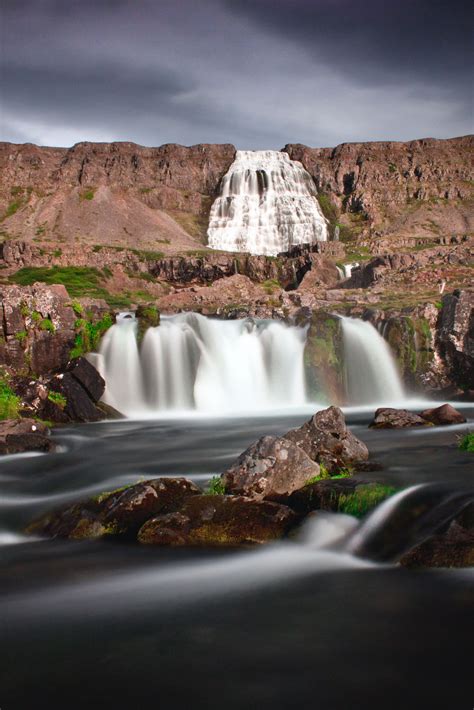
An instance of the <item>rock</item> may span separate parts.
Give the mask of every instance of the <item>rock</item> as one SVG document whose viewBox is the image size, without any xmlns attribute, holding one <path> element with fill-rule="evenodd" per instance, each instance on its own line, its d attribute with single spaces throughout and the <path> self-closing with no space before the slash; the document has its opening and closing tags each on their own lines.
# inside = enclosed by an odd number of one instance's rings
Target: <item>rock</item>
<svg viewBox="0 0 474 710">
<path fill-rule="evenodd" d="M 103 395 L 105 388 L 105 381 L 89 361 L 84 357 L 74 358 L 68 365 L 67 369 L 85 390 L 93 402 L 97 403 Z"/>
<path fill-rule="evenodd" d="M 369 455 L 366 445 L 358 439 L 347 429 L 343 412 L 338 407 L 332 406 L 317 413 L 301 427 L 285 434 L 285 438 L 291 441 L 304 451 L 312 460 L 325 465 L 330 472 L 335 472 L 340 468 L 355 462 L 367 460 Z"/>
<path fill-rule="evenodd" d="M 190 481 L 183 478 L 157 478 L 98 495 L 86 500 L 46 514 L 30 524 L 26 529 L 26 533 L 73 539 L 94 538 L 113 535 L 134 535 L 145 521 L 158 513 L 166 514 L 180 509 L 188 496 L 202 495 L 201 490 Z"/>
<path fill-rule="evenodd" d="M 370 428 L 388 429 L 395 428 L 402 428 L 418 426 L 429 426 L 432 424 L 419 415 L 404 409 L 386 408 L 380 408 L 376 410 L 373 421 L 369 425 Z"/>
<path fill-rule="evenodd" d="M 423 419 L 436 425 L 448 425 L 465 423 L 466 419 L 462 414 L 449 404 L 445 404 L 436 408 L 424 410 L 420 415 Z"/>
<path fill-rule="evenodd" d="M 72 373 L 66 371 L 52 378 L 49 384 L 51 390 L 60 393 L 65 398 L 66 402 L 64 408 L 64 412 L 71 421 L 88 422 L 100 421 L 103 417 L 101 411 L 98 409 L 88 393 L 75 377 Z"/>
<path fill-rule="evenodd" d="M 54 451 L 55 445 L 49 437 L 49 430 L 46 425 L 33 419 L 24 418 L 24 419 L 0 421 L 0 454 L 12 454 L 30 451 Z"/>
<path fill-rule="evenodd" d="M 285 506 L 273 502 L 251 499 L 239 496 L 204 495 L 188 499 L 178 513 L 158 516 L 145 523 L 138 533 L 138 541 L 144 544 L 175 546 L 236 546 L 267 542 L 283 537 L 298 519 L 295 513 Z"/>
<path fill-rule="evenodd" d="M 400 560 L 401 565 L 407 567 L 469 567 L 474 566 L 474 531 L 465 529 L 454 520 L 446 532 L 435 535 L 414 548 L 404 555 Z"/>
<path fill-rule="evenodd" d="M 134 485 L 117 494 L 113 494 L 105 499 L 102 505 L 101 520 L 107 524 L 114 523 L 120 530 L 137 531 L 147 519 L 159 513 L 166 513 L 180 509 L 185 499 L 190 496 L 201 495 L 203 491 L 190 481 L 184 478 L 161 478 Z"/>
<path fill-rule="evenodd" d="M 319 475 L 320 471 L 319 465 L 312 461 L 303 450 L 287 439 L 270 436 L 264 436 L 245 450 L 238 459 L 221 477 L 225 487 L 226 493 L 247 496 L 256 500 L 283 500 L 294 491 L 303 486 L 313 477 Z"/>
<path fill-rule="evenodd" d="M 465 390 L 474 389 L 474 291 L 463 290 L 465 291 L 455 291 L 451 294 L 444 297 L 438 326 L 436 342 L 439 355 L 445 366 L 453 383 Z"/>
</svg>

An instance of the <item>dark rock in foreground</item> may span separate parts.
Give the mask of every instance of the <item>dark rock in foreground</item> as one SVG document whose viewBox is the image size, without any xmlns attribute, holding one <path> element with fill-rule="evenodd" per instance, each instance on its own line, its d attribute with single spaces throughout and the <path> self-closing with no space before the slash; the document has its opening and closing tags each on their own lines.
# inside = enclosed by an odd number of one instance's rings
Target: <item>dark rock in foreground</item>
<svg viewBox="0 0 474 710">
<path fill-rule="evenodd" d="M 280 500 L 285 498 L 297 489 L 302 487 L 312 478 L 320 474 L 320 467 L 307 456 L 305 452 L 298 447 L 292 442 L 284 438 L 265 436 L 247 448 L 238 459 L 222 476 L 222 480 L 225 486 L 226 493 L 247 496 L 257 500 Z"/>
<path fill-rule="evenodd" d="M 27 418 L 15 420 L 5 420 L 0 422 L 0 454 L 12 454 L 30 451 L 39 451 L 46 452 L 55 450 L 55 445 L 49 437 L 49 428 L 44 424 L 36 420 Z"/>
<path fill-rule="evenodd" d="M 380 408 L 376 410 L 373 421 L 369 425 L 370 428 L 385 429 L 394 429 L 421 426 L 429 426 L 432 424 L 419 415 L 404 409 L 386 408 Z"/>
<path fill-rule="evenodd" d="M 448 425 L 465 423 L 466 419 L 462 414 L 449 404 L 445 404 L 436 408 L 424 410 L 420 415 L 425 420 L 435 425 Z"/>
<path fill-rule="evenodd" d="M 299 429 L 292 430 L 285 435 L 285 439 L 290 440 L 306 453 L 314 461 L 324 464 L 329 471 L 334 472 L 340 468 L 361 461 L 367 461 L 369 454 L 366 445 L 358 439 L 347 429 L 343 412 L 338 407 L 332 406 L 317 413 Z"/>
<path fill-rule="evenodd" d="M 297 515 L 287 507 L 273 502 L 251 499 L 239 496 L 204 495 L 188 499 L 179 512 L 155 517 L 144 524 L 138 535 L 139 543 L 172 546 L 236 546 L 268 542 L 283 537 L 297 521 Z"/>
<path fill-rule="evenodd" d="M 400 564 L 406 567 L 465 567 L 474 566 L 474 531 L 466 529 L 454 521 L 451 524 L 446 532 L 435 535 L 411 550 L 400 559 Z"/>
</svg>

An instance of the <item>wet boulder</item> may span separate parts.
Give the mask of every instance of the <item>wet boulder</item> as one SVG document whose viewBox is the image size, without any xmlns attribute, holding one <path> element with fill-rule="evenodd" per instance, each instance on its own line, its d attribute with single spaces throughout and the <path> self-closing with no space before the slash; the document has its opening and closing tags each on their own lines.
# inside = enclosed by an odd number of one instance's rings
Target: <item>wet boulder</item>
<svg viewBox="0 0 474 710">
<path fill-rule="evenodd" d="M 323 510 L 333 512 L 345 512 L 359 518 L 368 512 L 393 492 L 393 489 L 375 481 L 351 476 L 343 478 L 328 478 L 313 482 L 296 491 L 288 498 L 287 505 L 300 514 L 304 515 L 315 510 Z"/>
<path fill-rule="evenodd" d="M 245 496 L 258 500 L 284 500 L 295 490 L 302 487 L 312 478 L 320 474 L 319 465 L 312 461 L 303 450 L 299 448 L 292 442 L 284 438 L 269 436 L 264 436 L 245 450 L 236 461 L 221 477 L 226 493 L 231 494 Z"/>
<path fill-rule="evenodd" d="M 324 464 L 330 472 L 335 472 L 340 468 L 357 462 L 366 461 L 370 455 L 365 444 L 352 434 L 346 425 L 344 415 L 340 408 L 332 406 L 326 409 L 316 413 L 311 419 L 298 429 L 290 430 L 284 437 L 291 441 L 307 454 L 314 461 Z"/>
<path fill-rule="evenodd" d="M 370 428 L 383 429 L 394 429 L 421 426 L 431 426 L 431 423 L 419 415 L 404 409 L 388 408 L 378 408 L 375 413 L 374 418 L 369 425 Z"/>
<path fill-rule="evenodd" d="M 70 421 L 89 422 L 100 421 L 103 417 L 102 413 L 86 390 L 71 372 L 66 371 L 53 377 L 49 384 L 51 390 L 61 395 L 65 399 L 63 410 Z"/>
<path fill-rule="evenodd" d="M 435 535 L 426 540 L 405 554 L 400 560 L 401 565 L 407 567 L 474 567 L 474 530 L 465 529 L 454 520 L 446 531 Z"/>
<path fill-rule="evenodd" d="M 420 415 L 424 420 L 435 425 L 446 425 L 461 424 L 466 422 L 466 418 L 457 410 L 449 404 L 444 404 L 436 408 L 424 410 Z"/>
<path fill-rule="evenodd" d="M 138 536 L 138 541 L 144 544 L 167 546 L 237 546 L 263 543 L 282 538 L 298 520 L 297 515 L 288 507 L 274 502 L 250 499 L 246 497 L 221 495 L 204 495 L 189 498 L 178 512 L 157 516 L 146 522 L 140 530 Z"/>
<path fill-rule="evenodd" d="M 5 420 L 0 422 L 0 454 L 9 454 L 20 453 L 30 451 L 39 451 L 46 452 L 55 450 L 55 445 L 49 437 L 49 430 L 47 426 L 41 422 L 33 419 L 24 418 L 16 420 Z"/>
<path fill-rule="evenodd" d="M 134 536 L 145 521 L 158 513 L 166 514 L 180 509 L 187 497 L 201 495 L 201 490 L 190 481 L 183 478 L 158 478 L 124 487 L 110 492 L 106 492 L 88 499 L 46 514 L 28 526 L 26 533 L 73 539 L 98 538 L 113 535 L 121 535 Z"/>
</svg>

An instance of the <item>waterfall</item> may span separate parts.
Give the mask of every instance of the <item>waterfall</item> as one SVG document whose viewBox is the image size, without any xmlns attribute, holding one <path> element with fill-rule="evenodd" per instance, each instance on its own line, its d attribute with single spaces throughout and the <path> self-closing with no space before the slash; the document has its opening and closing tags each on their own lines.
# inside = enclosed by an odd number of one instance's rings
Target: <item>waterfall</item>
<svg viewBox="0 0 474 710">
<path fill-rule="evenodd" d="M 237 151 L 235 160 L 222 181 L 220 196 L 215 201 L 211 209 L 208 233 L 209 247 L 227 251 L 272 255 L 287 251 L 291 246 L 327 240 L 327 223 L 319 207 L 315 185 L 310 175 L 299 162 L 291 160 L 286 153 L 277 151 Z"/>
<path fill-rule="evenodd" d="M 303 356 L 305 344 L 305 328 L 290 326 L 275 321 L 250 319 L 229 321 L 212 320 L 193 312 L 170 317 L 163 317 L 159 327 L 147 329 L 140 348 L 136 336 L 136 321 L 120 319 L 105 335 L 102 341 L 99 355 L 94 361 L 106 382 L 104 401 L 127 415 L 189 409 L 210 413 L 263 411 L 305 405 L 305 378 Z"/>
<path fill-rule="evenodd" d="M 400 401 L 405 397 L 399 374 L 389 346 L 383 338 L 369 322 L 347 317 L 342 317 L 342 323 L 346 385 L 348 401 L 352 404 L 386 403 Z"/>
</svg>

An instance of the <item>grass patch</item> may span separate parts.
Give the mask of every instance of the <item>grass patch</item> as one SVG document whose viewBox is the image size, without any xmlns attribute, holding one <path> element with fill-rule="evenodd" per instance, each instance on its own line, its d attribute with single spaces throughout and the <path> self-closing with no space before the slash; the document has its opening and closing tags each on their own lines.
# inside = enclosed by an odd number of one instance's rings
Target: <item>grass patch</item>
<svg viewBox="0 0 474 710">
<path fill-rule="evenodd" d="M 80 199 L 90 201 L 94 199 L 95 192 L 95 188 L 90 188 L 80 193 Z"/>
<path fill-rule="evenodd" d="M 67 401 L 66 397 L 62 394 L 58 392 L 52 391 L 50 391 L 48 395 L 48 400 L 50 401 L 62 409 L 63 409 L 67 406 Z"/>
<path fill-rule="evenodd" d="M 28 333 L 24 330 L 20 330 L 22 331 L 18 331 L 15 335 L 16 340 L 23 346 L 25 344 L 27 337 Z"/>
<path fill-rule="evenodd" d="M 55 327 L 53 323 L 49 318 L 46 318 L 41 321 L 40 326 L 41 330 L 47 331 L 51 333 L 55 333 Z"/>
<path fill-rule="evenodd" d="M 220 476 L 214 476 L 209 483 L 207 488 L 204 492 L 205 495 L 225 495 L 226 492 L 224 483 Z"/>
<path fill-rule="evenodd" d="M 320 468 L 320 474 L 316 476 L 311 477 L 305 484 L 305 486 L 311 485 L 318 482 L 322 480 L 333 480 L 347 478 L 353 476 L 350 470 L 346 468 L 339 469 L 338 473 L 332 474 L 330 473 L 325 465 L 321 463 L 319 464 Z"/>
<path fill-rule="evenodd" d="M 395 493 L 396 489 L 393 487 L 380 484 L 370 484 L 359 486 L 354 493 L 347 495 L 343 494 L 339 497 L 338 506 L 338 511 L 359 518 L 363 517 L 374 508 L 387 498 Z"/>
<path fill-rule="evenodd" d="M 15 419 L 19 417 L 20 399 L 11 388 L 4 374 L 0 372 L 0 420 L 11 419 Z"/>
<path fill-rule="evenodd" d="M 268 279 L 262 283 L 262 286 L 267 294 L 272 295 L 276 290 L 277 292 L 280 288 L 281 290 L 281 285 L 279 281 L 276 279 Z"/>
<path fill-rule="evenodd" d="M 474 453 L 474 432 L 470 432 L 461 438 L 458 445 L 459 449 L 472 453 Z"/>
</svg>

